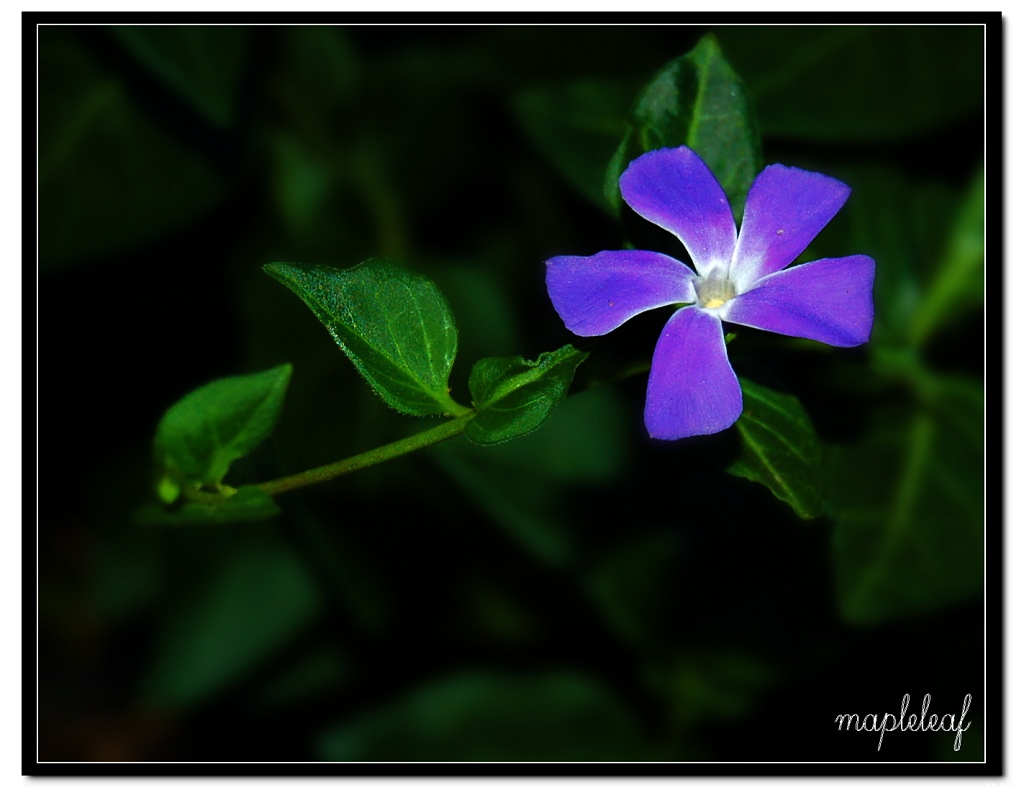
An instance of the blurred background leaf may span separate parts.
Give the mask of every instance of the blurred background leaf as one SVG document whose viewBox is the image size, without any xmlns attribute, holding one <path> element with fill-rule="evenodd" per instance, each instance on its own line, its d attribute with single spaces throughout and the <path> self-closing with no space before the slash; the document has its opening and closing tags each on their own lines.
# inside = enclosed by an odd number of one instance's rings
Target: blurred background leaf
<svg viewBox="0 0 1024 800">
<path fill-rule="evenodd" d="M 396 703 L 323 735 L 319 747 L 323 759 L 337 761 L 559 761 L 568 762 L 645 760 L 649 750 L 643 730 L 624 705 L 606 689 L 584 675 L 561 673 L 526 675 L 478 674 L 457 675 L 428 685 Z"/>
<path fill-rule="evenodd" d="M 197 580 L 177 591 L 161 626 L 151 668 L 141 690 L 148 703 L 176 710 L 200 702 L 245 674 L 309 623 L 318 606 L 318 596 L 303 565 L 272 531 L 245 528 L 245 538 L 226 535 L 230 547 L 193 547 L 192 558 L 216 559 L 204 566 Z"/>
<path fill-rule="evenodd" d="M 911 26 L 746 27 L 737 25 L 716 32 L 726 57 L 748 84 L 764 136 L 816 140 L 837 144 L 866 140 L 883 140 L 913 136 L 979 111 L 984 77 L 984 31 L 983 27 Z"/>
<path fill-rule="evenodd" d="M 775 678 L 773 668 L 763 660 L 745 653 L 714 650 L 677 657 L 671 664 L 664 677 L 672 703 L 673 725 L 685 728 L 710 719 L 742 717 L 749 712 L 759 693 L 772 684 Z"/>
<path fill-rule="evenodd" d="M 984 529 L 981 511 L 984 501 L 984 398 L 982 388 L 973 381 L 937 378 L 922 406 L 910 412 L 905 408 L 879 409 L 869 435 L 836 455 L 832 473 L 837 523 L 833 536 L 833 554 L 840 608 L 845 618 L 855 623 L 869 624 L 942 608 L 980 592 L 984 585 Z"/>
<path fill-rule="evenodd" d="M 965 315 L 982 307 L 984 300 L 984 279 L 985 205 L 983 173 L 979 169 L 967 194 L 961 201 L 939 264 L 927 286 L 910 322 L 909 338 L 912 344 L 918 346 L 925 344 L 933 332 L 940 327 L 958 321 Z"/>
<path fill-rule="evenodd" d="M 112 64 L 109 57 L 86 48 L 66 27 L 44 26 L 40 29 L 40 49 L 46 54 L 39 64 L 39 143 L 40 265 L 43 269 L 123 254 L 134 246 L 145 245 L 205 218 L 226 196 L 227 178 L 193 137 L 146 113 L 145 105 L 136 102 L 132 74 Z M 161 28 L 151 30 L 184 31 L 188 28 Z"/>
<path fill-rule="evenodd" d="M 253 29 L 245 26 L 198 27 L 194 26 L 145 26 L 123 25 L 110 27 L 111 31 L 138 60 L 175 91 L 179 93 L 198 111 L 216 126 L 225 128 L 234 121 L 240 86 Z"/>
<path fill-rule="evenodd" d="M 864 426 L 856 441 L 831 450 L 827 462 L 832 492 L 828 505 L 837 522 L 832 541 L 839 608 L 845 618 L 858 624 L 879 624 L 910 615 L 932 612 L 981 594 L 984 584 L 984 426 L 985 404 L 978 325 L 984 301 L 983 226 L 983 181 L 976 168 L 964 169 L 958 183 L 917 180 L 873 165 L 853 173 L 854 196 L 863 191 L 863 201 L 850 209 L 846 235 L 841 223 L 833 233 L 842 247 L 875 254 L 877 259 L 872 364 L 857 368 L 863 378 L 849 377 L 850 385 L 860 387 Z"/>
<path fill-rule="evenodd" d="M 602 81 L 582 80 L 554 86 L 530 88 L 514 96 L 514 109 L 521 125 L 540 150 L 560 172 L 567 181 L 596 206 L 608 208 L 604 190 L 606 166 L 621 144 L 627 130 L 626 122 L 636 88 L 623 80 L 608 79 Z"/>
<path fill-rule="evenodd" d="M 892 170 L 871 166 L 859 169 L 853 177 L 854 198 L 833 231 L 825 231 L 843 249 L 872 248 L 876 260 L 875 317 L 871 345 L 922 345 L 937 328 L 960 321 L 983 305 L 983 278 L 981 243 L 983 237 L 982 186 L 978 172 L 971 184 L 956 188 L 939 181 L 915 181 Z"/>
<path fill-rule="evenodd" d="M 622 470 L 625 453 L 624 410 L 611 392 L 595 390 L 568 398 L 555 409 L 546 423 L 529 436 L 512 440 L 497 448 L 479 448 L 462 441 L 453 442 L 431 453 L 452 479 L 501 531 L 507 533 L 539 559 L 549 564 L 567 564 L 572 558 L 576 548 L 573 523 L 559 512 L 560 496 L 574 486 L 609 485 Z"/>
</svg>

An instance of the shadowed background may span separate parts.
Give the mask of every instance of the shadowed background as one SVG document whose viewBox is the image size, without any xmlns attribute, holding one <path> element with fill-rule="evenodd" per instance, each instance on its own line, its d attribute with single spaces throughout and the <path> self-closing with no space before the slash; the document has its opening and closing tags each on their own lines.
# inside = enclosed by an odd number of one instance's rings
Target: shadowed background
<svg viewBox="0 0 1024 800">
<path fill-rule="evenodd" d="M 461 338 L 451 386 L 462 403 L 470 367 L 480 357 L 549 352 L 570 341 L 591 351 L 580 385 L 649 357 L 666 315 L 646 314 L 599 341 L 574 340 L 549 305 L 542 276 L 546 257 L 616 249 L 653 233 L 609 211 L 603 184 L 636 94 L 666 62 L 692 49 L 705 27 L 42 27 L 39 31 L 40 387 L 49 413 L 40 420 L 39 756 L 40 760 L 653 761 L 977 760 L 982 757 L 983 30 L 979 27 L 716 28 L 723 54 L 752 90 L 766 161 L 819 170 L 848 182 L 853 196 L 803 258 L 866 253 L 878 262 L 873 343 L 848 352 L 752 333 L 736 341 L 733 361 L 800 397 L 825 445 L 826 515 L 804 522 L 757 484 L 724 473 L 739 448 L 734 433 L 673 443 L 651 442 L 642 426 L 645 374 L 570 396 L 535 435 L 489 449 L 458 441 L 282 498 L 283 515 L 247 525 L 165 528 L 140 525 L 135 512 L 152 499 L 152 435 L 163 410 L 203 382 L 292 362 L 295 369 L 277 432 L 227 476 L 231 484 L 266 480 L 376 447 L 423 427 L 381 405 L 307 308 L 260 268 L 275 260 L 349 266 L 384 255 L 432 278 L 450 300 Z M 959 713 L 966 692 L 974 696 L 961 752 L 952 751 L 952 733 L 889 734 L 879 754 L 876 734 L 835 731 L 838 713 L 896 713 L 906 692 L 914 712 L 929 692 L 934 713 Z"/>
</svg>

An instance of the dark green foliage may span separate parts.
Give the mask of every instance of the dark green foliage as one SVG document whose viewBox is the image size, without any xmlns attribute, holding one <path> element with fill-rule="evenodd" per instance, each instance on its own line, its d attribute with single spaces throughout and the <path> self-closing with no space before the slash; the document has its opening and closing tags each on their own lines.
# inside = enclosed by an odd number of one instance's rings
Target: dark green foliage
<svg viewBox="0 0 1024 800">
<path fill-rule="evenodd" d="M 940 610 L 979 594 L 984 586 L 984 389 L 980 379 L 956 373 L 938 360 L 957 351 L 948 344 L 962 323 L 978 313 L 985 297 L 983 187 L 980 173 L 965 181 L 960 194 L 914 184 L 896 174 L 867 170 L 860 173 L 865 202 L 851 210 L 849 240 L 843 246 L 875 253 L 877 263 L 875 328 L 871 340 L 872 367 L 859 369 L 848 377 L 851 387 L 891 393 L 886 401 L 872 407 L 873 394 L 860 395 L 868 421 L 855 442 L 829 450 L 827 475 L 832 487 L 828 513 L 837 520 L 831 544 L 838 608 L 845 619 L 858 624 L 875 624 Z M 972 366 L 981 355 L 980 347 L 970 353 Z M 944 341 L 940 351 L 932 347 L 933 339 Z"/>
<path fill-rule="evenodd" d="M 935 378 L 928 388 L 928 394 L 917 407 L 878 410 L 869 433 L 858 443 L 834 452 L 831 478 L 834 486 L 836 526 L 833 535 L 833 556 L 840 610 L 846 619 L 859 624 L 872 624 L 940 609 L 978 594 L 984 586 L 984 530 L 982 512 L 984 502 L 983 391 L 977 383 L 961 379 Z"/>
<path fill-rule="evenodd" d="M 164 709 L 178 709 L 193 706 L 239 678 L 299 631 L 314 615 L 319 601 L 307 568 L 284 543 L 248 526 L 244 537 L 228 537 L 232 549 L 214 553 L 204 546 L 200 551 L 210 563 L 195 571 L 180 603 L 165 616 L 156 645 L 155 659 L 142 687 L 146 701 Z"/>
<path fill-rule="evenodd" d="M 946 125 L 980 110 L 984 77 L 984 31 L 983 27 L 911 26 L 836 26 L 822 27 L 725 27 L 716 32 L 728 60 L 749 85 L 763 135 L 827 142 L 834 145 L 904 138 Z"/>
<path fill-rule="evenodd" d="M 576 548 L 581 532 L 564 499 L 580 489 L 607 490 L 624 472 L 629 432 L 629 416 L 614 394 L 606 389 L 576 393 L 557 406 L 546 423 L 528 436 L 518 437 L 499 446 L 482 448 L 459 441 L 438 448 L 431 454 L 460 489 L 471 507 L 478 509 L 498 533 L 505 534 L 542 563 L 567 564 L 579 555 Z"/>
<path fill-rule="evenodd" d="M 630 117 L 630 128 L 609 166 L 606 181 L 606 197 L 614 208 L 619 208 L 618 178 L 630 162 L 643 153 L 660 148 L 687 145 L 699 154 L 725 189 L 735 216 L 740 217 L 748 189 L 761 166 L 761 142 L 748 93 L 743 82 L 723 57 L 715 37 L 710 35 L 703 38 L 693 50 L 667 64 L 642 91 L 636 101 Z"/>
<path fill-rule="evenodd" d="M 556 673 L 517 675 L 479 673 L 457 674 L 425 687 L 390 706 L 324 734 L 319 743 L 319 756 L 330 761 L 424 760 L 429 761 L 645 761 L 651 751 L 639 724 L 616 697 L 584 674 Z"/>
<path fill-rule="evenodd" d="M 278 263 L 265 266 L 266 271 L 296 293 L 323 323 L 360 373 L 388 405 L 402 412 L 417 415 L 448 414 L 457 408 L 448 396 L 448 379 L 456 354 L 458 334 L 446 300 L 430 280 L 413 274 L 388 259 L 371 259 L 348 270 L 320 266 Z"/>
<path fill-rule="evenodd" d="M 529 89 L 514 97 L 514 109 L 521 124 L 543 154 L 555 165 L 570 184 L 596 205 L 607 207 L 604 191 L 606 164 L 620 146 L 627 129 L 626 121 L 634 91 L 624 80 L 581 80 L 555 86 Z M 616 192 L 614 207 L 619 203 Z"/>
<path fill-rule="evenodd" d="M 254 29 L 246 26 L 228 26 L 218 27 L 125 25 L 111 28 L 112 32 L 142 64 L 216 126 L 226 128 L 235 118 L 240 83 Z"/>
<path fill-rule="evenodd" d="M 128 77 L 110 68 L 109 61 L 81 43 L 81 29 L 45 25 L 38 30 L 45 57 L 40 60 L 39 153 L 40 267 L 47 269 L 118 256 L 172 234 L 214 212 L 227 192 L 227 180 L 208 154 L 146 112 L 145 105 L 134 96 Z M 181 28 L 160 28 L 162 32 L 188 30 Z M 223 56 L 220 52 L 207 54 L 218 61 Z M 216 113 L 226 113 L 226 108 L 218 105 Z"/>
<path fill-rule="evenodd" d="M 822 479 L 821 446 L 812 424 L 797 398 L 768 388 L 748 379 L 741 379 L 744 409 L 736 425 L 742 441 L 742 454 L 728 469 L 729 473 L 764 484 L 780 500 L 789 504 L 798 515 L 808 520 L 822 514 Z"/>
</svg>

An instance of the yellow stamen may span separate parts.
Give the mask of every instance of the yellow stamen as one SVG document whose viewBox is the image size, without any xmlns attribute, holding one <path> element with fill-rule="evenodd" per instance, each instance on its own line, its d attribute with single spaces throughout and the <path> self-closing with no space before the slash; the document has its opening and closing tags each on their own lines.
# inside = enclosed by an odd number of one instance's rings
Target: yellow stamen
<svg viewBox="0 0 1024 800">
<path fill-rule="evenodd" d="M 699 305 L 706 309 L 720 309 L 730 300 L 736 296 L 735 287 L 727 277 L 725 269 L 721 267 L 716 267 L 706 276 L 695 280 L 695 289 Z"/>
</svg>

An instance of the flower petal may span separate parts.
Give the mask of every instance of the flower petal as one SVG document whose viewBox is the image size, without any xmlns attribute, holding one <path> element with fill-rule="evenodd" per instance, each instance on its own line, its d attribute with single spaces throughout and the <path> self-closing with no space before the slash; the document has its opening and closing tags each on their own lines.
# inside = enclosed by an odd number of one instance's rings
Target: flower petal
<svg viewBox="0 0 1024 800">
<path fill-rule="evenodd" d="M 601 335 L 619 327 L 623 322 L 644 311 L 676 303 L 695 302 L 696 297 L 692 282 L 695 275 L 688 266 L 666 255 L 648 251 L 627 250 L 623 251 L 602 251 L 590 257 L 561 256 L 548 259 L 546 279 L 549 295 L 556 310 L 571 332 L 584 336 Z"/>
<path fill-rule="evenodd" d="M 699 274 L 706 275 L 716 266 L 727 268 L 731 261 L 736 241 L 736 229 L 729 203 L 724 191 L 710 170 L 694 151 L 685 146 L 652 151 L 640 156 L 630 164 L 620 178 L 620 189 L 625 202 L 641 216 L 676 235 L 685 246 Z"/>
<path fill-rule="evenodd" d="M 735 323 L 791 336 L 813 339 L 831 345 L 847 347 L 865 343 L 869 338 L 873 321 L 873 305 L 872 292 L 875 263 L 869 256 L 856 255 L 840 258 L 819 260 L 781 271 L 763 278 L 747 292 L 734 298 L 723 311 L 722 318 Z"/>
<path fill-rule="evenodd" d="M 717 317 L 693 306 L 678 310 L 670 319 L 658 340 L 653 359 L 647 393 L 645 421 L 649 433 L 654 438 L 672 440 L 696 435 L 711 434 L 728 428 L 738 419 L 742 411 L 742 394 L 738 380 L 728 360 L 721 322 Z"/>
<path fill-rule="evenodd" d="M 776 164 L 768 167 L 757 176 L 748 195 L 735 255 L 729 273 L 740 294 L 762 277 L 778 271 L 792 263 L 842 207 L 850 193 L 850 188 L 840 181 L 822 174 Z"/>
</svg>

